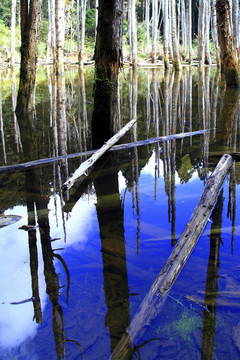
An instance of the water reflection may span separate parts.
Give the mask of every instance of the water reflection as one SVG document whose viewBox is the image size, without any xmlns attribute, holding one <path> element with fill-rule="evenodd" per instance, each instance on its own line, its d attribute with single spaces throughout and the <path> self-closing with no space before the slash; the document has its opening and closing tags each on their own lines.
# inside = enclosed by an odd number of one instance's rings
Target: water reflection
<svg viewBox="0 0 240 360">
<path fill-rule="evenodd" d="M 80 343 L 87 357 L 94 359 L 99 351 L 106 359 L 114 349 L 130 323 L 131 319 L 184 228 L 198 200 L 206 178 L 223 152 L 238 151 L 239 137 L 239 94 L 228 92 L 220 83 L 220 74 L 207 68 L 202 72 L 188 67 L 179 74 L 170 69 L 167 73 L 155 68 L 128 72 L 129 83 L 120 78 L 115 111 L 118 115 L 114 127 L 119 130 L 130 118 L 137 118 L 138 122 L 122 142 L 134 142 L 140 139 L 204 129 L 215 129 L 200 136 L 171 140 L 162 143 L 113 152 L 99 161 L 81 183 L 77 183 L 69 192 L 63 193 L 61 189 L 63 183 L 87 156 L 58 160 L 48 166 L 44 164 L 14 173 L 0 175 L 1 189 L 1 212 L 20 211 L 17 205 L 21 204 L 27 211 L 27 225 L 38 225 L 37 229 L 25 233 L 15 227 L 11 236 L 27 237 L 28 243 L 30 280 L 31 289 L 21 292 L 16 284 L 16 293 L 8 300 L 21 300 L 33 296 L 33 301 L 27 304 L 28 310 L 32 307 L 36 326 L 29 332 L 24 328 L 26 335 L 21 341 L 28 343 L 27 336 L 44 338 L 44 324 L 53 333 L 56 357 L 60 359 L 70 353 L 66 341 L 71 339 L 76 347 L 76 359 L 81 352 Z M 29 117 L 16 118 L 14 111 L 16 100 L 15 74 L 11 79 L 8 96 L 2 84 L 2 107 L 0 102 L 1 142 L 1 165 L 49 157 L 64 156 L 70 153 L 85 151 L 91 149 L 92 84 L 92 74 L 70 70 L 65 77 L 56 77 L 50 66 L 42 72 L 43 80 L 36 85 L 36 108 Z M 235 230 L 238 225 L 237 214 L 238 175 L 236 165 L 231 171 L 229 179 L 228 208 L 228 221 L 224 217 L 222 191 L 212 217 L 210 240 L 210 250 L 204 302 L 208 310 L 203 311 L 201 348 L 202 358 L 214 358 L 217 341 L 217 303 L 220 243 L 222 222 L 231 221 L 231 252 L 237 245 L 237 235 Z M 76 254 L 88 258 L 93 240 L 95 244 L 93 259 L 101 254 L 100 262 L 96 266 L 104 293 L 102 299 L 96 292 L 94 287 L 86 286 L 89 297 L 99 302 L 101 323 L 105 327 L 95 344 L 90 346 L 88 339 L 98 335 L 99 328 L 93 326 L 89 332 L 83 330 L 98 316 L 81 310 L 83 294 L 78 293 L 77 283 L 88 277 L 81 263 L 77 264 L 72 260 Z M 139 337 L 139 343 L 150 346 L 143 331 Z M 86 248 L 72 245 L 81 242 L 87 243 Z M 51 321 L 49 315 L 46 294 L 51 306 Z M 43 291 L 42 265 L 46 290 Z M 61 289 L 62 274 L 65 280 L 65 287 Z M 14 314 L 23 311 L 19 304 Z M 59 261 L 61 265 L 60 275 L 57 274 Z M 31 323 L 30 316 L 26 315 L 27 324 Z M 74 319 L 70 324 L 69 313 Z M 15 346 L 16 338 L 10 344 Z M 94 233 L 89 231 L 94 226 Z M 67 252 L 72 247 L 72 254 Z"/>
</svg>

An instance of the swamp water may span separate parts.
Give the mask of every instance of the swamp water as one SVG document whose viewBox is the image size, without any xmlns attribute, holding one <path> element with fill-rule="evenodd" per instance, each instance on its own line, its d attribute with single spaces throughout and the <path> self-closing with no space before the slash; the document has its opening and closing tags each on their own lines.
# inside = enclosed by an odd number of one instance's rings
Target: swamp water
<svg viewBox="0 0 240 360">
<path fill-rule="evenodd" d="M 215 69 L 206 68 L 202 74 L 196 68 L 185 68 L 179 76 L 171 72 L 166 77 L 160 68 L 139 69 L 135 75 L 129 69 L 120 75 L 118 120 L 115 126 L 116 132 L 132 118 L 137 117 L 137 124 L 120 142 L 125 143 L 157 136 L 212 129 L 202 134 L 166 142 L 110 152 L 99 160 L 82 183 L 76 182 L 69 191 L 62 192 L 61 186 L 87 156 L 69 158 L 65 155 L 91 150 L 91 118 L 93 110 L 92 87 L 93 69 L 85 69 L 84 74 L 79 74 L 77 68 L 68 68 L 64 78 L 56 80 L 49 68 L 39 68 L 36 90 L 36 110 L 31 119 L 19 121 L 13 111 L 16 101 L 18 75 L 6 70 L 1 71 L 0 122 L 0 166 L 5 166 L 62 155 L 62 159 L 16 171 L 0 173 L 1 216 L 0 221 L 0 295 L 0 359 L 83 359 L 108 359 L 133 318 L 189 221 L 202 193 L 207 179 L 215 167 L 222 154 L 239 151 L 239 131 L 240 115 L 237 91 L 227 91 Z M 133 359 L 240 359 L 240 163 L 235 162 L 225 181 L 210 219 L 192 254 L 172 287 L 160 309 L 153 309 L 151 319 L 139 332 L 133 344 Z M 28 231 L 24 229 L 27 224 L 37 227 Z"/>
</svg>

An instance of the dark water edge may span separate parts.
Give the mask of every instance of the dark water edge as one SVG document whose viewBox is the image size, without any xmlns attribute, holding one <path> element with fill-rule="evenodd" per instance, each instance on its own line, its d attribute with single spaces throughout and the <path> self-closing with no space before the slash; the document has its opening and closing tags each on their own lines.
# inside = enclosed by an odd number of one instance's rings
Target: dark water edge
<svg viewBox="0 0 240 360">
<path fill-rule="evenodd" d="M 201 195 L 206 181 L 222 154 L 239 151 L 239 93 L 225 90 L 223 81 L 215 69 L 206 68 L 204 72 L 189 68 L 184 69 L 181 74 L 165 73 L 160 69 L 138 69 L 135 75 L 130 69 L 120 74 L 119 97 L 119 117 L 115 125 L 116 131 L 137 115 L 137 125 L 122 139 L 123 143 L 154 137 L 200 130 L 212 130 L 200 135 L 106 154 L 94 167 L 82 183 L 77 182 L 70 191 L 62 192 L 61 186 L 87 156 L 60 160 L 52 163 L 0 175 L 1 214 L 22 216 L 21 220 L 0 228 L 1 285 L 0 358 L 7 359 L 80 359 L 83 350 L 85 359 L 108 359 L 181 235 Z M 194 251 L 171 290 L 160 312 L 140 332 L 133 346 L 133 358 L 150 359 L 240 359 L 239 264 L 239 163 L 235 162 L 225 181 L 211 218 Z M 13 111 L 17 92 L 18 76 L 4 70 L 1 74 L 0 129 L 0 166 L 91 150 L 91 118 L 93 110 L 92 87 L 93 69 L 86 69 L 83 75 L 75 68 L 69 68 L 61 82 L 57 81 L 50 67 L 39 68 L 36 92 L 36 111 L 31 121 L 19 122 Z M 35 229 L 28 231 L 18 228 L 24 225 L 36 225 Z M 32 300 L 18 305 L 9 304 L 32 298 Z"/>
</svg>

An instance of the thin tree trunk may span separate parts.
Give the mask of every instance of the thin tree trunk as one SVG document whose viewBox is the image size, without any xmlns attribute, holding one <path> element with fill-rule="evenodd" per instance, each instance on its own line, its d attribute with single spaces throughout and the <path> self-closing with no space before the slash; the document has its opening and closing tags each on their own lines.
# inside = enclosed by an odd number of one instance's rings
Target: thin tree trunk
<svg viewBox="0 0 240 360">
<path fill-rule="evenodd" d="M 168 0 L 166 0 L 164 1 L 163 14 L 163 44 L 164 60 L 164 64 L 165 70 L 169 69 L 169 7 Z"/>
<path fill-rule="evenodd" d="M 212 37 L 213 41 L 216 51 L 216 61 L 218 69 L 222 68 L 221 67 L 220 55 L 219 48 L 218 34 L 217 27 L 216 7 L 216 0 L 212 0 Z"/>
<path fill-rule="evenodd" d="M 192 0 L 189 0 L 188 7 L 188 41 L 189 53 L 189 57 L 188 61 L 190 65 L 192 62 Z"/>
<path fill-rule="evenodd" d="M 203 68 L 205 56 L 205 0 L 199 0 L 199 5 L 198 24 L 198 58 L 199 66 Z"/>
<path fill-rule="evenodd" d="M 172 3 L 172 19 L 171 17 L 172 22 L 171 27 L 172 25 L 172 39 L 173 57 L 173 64 L 174 68 L 178 71 L 181 69 L 181 65 L 179 55 L 179 49 L 178 42 L 177 38 L 178 38 L 177 34 L 177 30 L 176 23 L 177 25 L 176 18 L 176 1 L 174 0 L 172 0 L 171 5 Z"/>
<path fill-rule="evenodd" d="M 146 29 L 147 45 L 147 52 L 148 54 L 150 42 L 149 37 L 149 21 L 150 21 L 149 17 L 150 13 L 149 15 L 150 7 L 150 0 L 146 0 L 145 5 L 145 15 Z"/>
<path fill-rule="evenodd" d="M 64 69 L 63 57 L 64 53 L 64 44 L 65 24 L 64 1 L 60 0 L 55 0 L 56 21 L 56 74 L 59 75 L 63 75 Z"/>
<path fill-rule="evenodd" d="M 158 18 L 158 0 L 153 0 L 152 5 L 152 11 L 153 17 L 152 15 L 153 20 L 152 29 L 152 62 L 154 63 L 156 60 L 157 41 L 157 36 Z"/>
<path fill-rule="evenodd" d="M 11 47 L 11 65 L 12 67 L 15 66 L 15 33 L 16 15 L 16 0 L 12 0 L 11 11 Z"/>
<path fill-rule="evenodd" d="M 210 0 L 206 0 L 205 11 L 205 64 L 207 65 L 211 64 L 210 49 L 209 45 L 210 41 L 209 35 L 210 33 Z"/>
<path fill-rule="evenodd" d="M 132 51 L 132 64 L 133 68 L 136 68 L 137 66 L 137 33 L 136 14 L 136 0 L 132 0 L 131 13 L 131 27 L 132 25 L 131 32 L 132 48 L 131 53 Z"/>
</svg>

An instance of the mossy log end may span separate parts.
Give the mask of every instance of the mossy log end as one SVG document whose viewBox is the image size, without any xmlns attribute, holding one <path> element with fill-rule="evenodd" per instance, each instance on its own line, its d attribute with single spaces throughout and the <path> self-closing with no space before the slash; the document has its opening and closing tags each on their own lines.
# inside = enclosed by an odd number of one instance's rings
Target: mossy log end
<svg viewBox="0 0 240 360">
<path fill-rule="evenodd" d="M 217 197 L 226 176 L 233 163 L 231 155 L 225 154 L 220 160 L 211 176 L 209 177 L 199 202 L 193 213 L 191 220 L 186 226 L 185 230 L 171 254 L 153 285 L 141 304 L 140 309 L 133 319 L 129 327 L 124 334 L 112 354 L 111 359 L 116 360 L 125 360 L 131 358 L 133 351 L 132 345 L 136 342 L 137 337 L 144 327 L 149 324 L 151 320 L 155 317 L 164 303 L 167 293 L 173 284 L 190 255 L 196 244 L 207 222 L 216 202 Z"/>
</svg>

